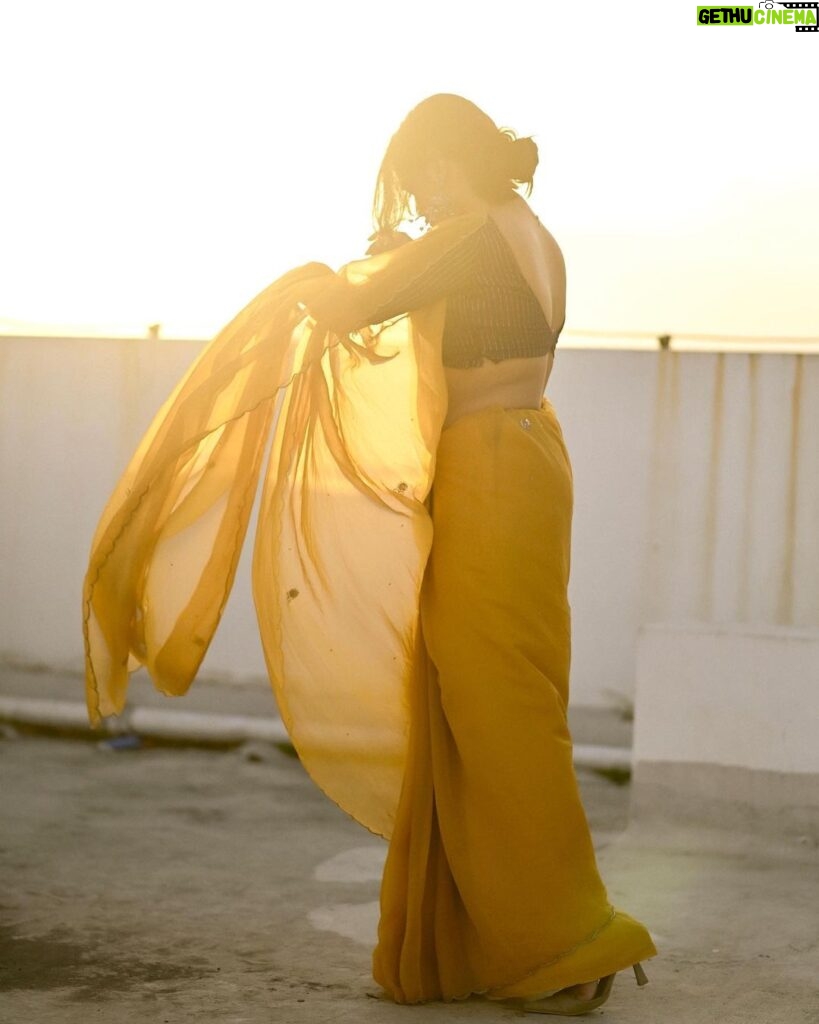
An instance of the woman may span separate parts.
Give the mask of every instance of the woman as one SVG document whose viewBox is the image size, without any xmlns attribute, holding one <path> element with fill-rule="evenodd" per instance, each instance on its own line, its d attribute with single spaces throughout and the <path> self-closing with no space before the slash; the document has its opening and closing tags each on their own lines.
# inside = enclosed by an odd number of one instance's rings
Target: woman
<svg viewBox="0 0 819 1024">
<path fill-rule="evenodd" d="M 255 299 L 209 346 L 157 416 L 103 515 L 93 546 L 84 603 L 88 700 L 92 720 L 122 710 L 129 669 L 143 663 L 164 693 L 183 694 L 195 675 L 228 597 L 270 428 L 274 436 L 254 551 L 254 591 L 266 657 L 281 712 L 305 767 L 332 799 L 374 832 L 390 838 L 373 975 L 389 996 L 400 1003 L 462 998 L 477 993 L 540 1013 L 583 1014 L 607 999 L 614 973 L 638 962 L 656 952 L 645 927 L 608 904 L 576 786 L 566 717 L 570 652 L 569 576 L 572 481 L 570 464 L 554 409 L 542 397 L 565 316 L 565 271 L 560 249 L 516 190 L 531 184 L 538 156 L 534 142 L 500 130 L 480 109 L 459 96 L 436 95 L 414 107 L 389 144 L 379 175 L 374 208 L 378 227 L 370 257 L 333 272 L 315 263 L 290 272 Z M 413 241 L 397 229 L 414 208 L 432 227 Z"/>
</svg>

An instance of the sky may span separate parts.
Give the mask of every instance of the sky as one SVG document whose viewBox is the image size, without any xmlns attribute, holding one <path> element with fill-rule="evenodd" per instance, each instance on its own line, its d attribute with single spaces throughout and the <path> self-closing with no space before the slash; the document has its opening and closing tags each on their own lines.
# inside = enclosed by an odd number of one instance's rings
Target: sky
<svg viewBox="0 0 819 1024">
<path fill-rule="evenodd" d="M 507 5 L 419 0 L 415 3 L 231 0 L 72 1 L 3 0 L 0 17 L 0 333 L 142 334 L 157 322 L 164 337 L 209 337 L 259 290 L 285 270 L 312 259 L 337 266 L 364 254 L 376 171 L 389 138 L 414 103 L 435 92 L 457 92 L 479 103 L 498 124 L 535 138 L 541 155 L 530 204 L 563 248 L 568 270 L 567 335 L 689 332 L 760 337 L 819 337 L 819 146 L 815 110 L 819 70 L 819 33 L 796 33 L 792 26 L 699 27 L 694 2 L 523 1 Z"/>
</svg>

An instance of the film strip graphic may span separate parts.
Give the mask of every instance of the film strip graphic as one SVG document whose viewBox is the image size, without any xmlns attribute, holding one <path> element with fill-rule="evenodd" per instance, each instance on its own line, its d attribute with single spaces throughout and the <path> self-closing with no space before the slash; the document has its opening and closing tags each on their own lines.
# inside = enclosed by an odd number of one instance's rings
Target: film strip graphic
<svg viewBox="0 0 819 1024">
<path fill-rule="evenodd" d="M 814 0 L 814 2 L 781 2 L 781 0 L 777 0 L 779 6 L 792 10 L 800 10 L 813 9 L 817 24 L 809 25 L 799 24 L 795 25 L 796 32 L 816 32 L 819 28 L 819 0 Z"/>
</svg>

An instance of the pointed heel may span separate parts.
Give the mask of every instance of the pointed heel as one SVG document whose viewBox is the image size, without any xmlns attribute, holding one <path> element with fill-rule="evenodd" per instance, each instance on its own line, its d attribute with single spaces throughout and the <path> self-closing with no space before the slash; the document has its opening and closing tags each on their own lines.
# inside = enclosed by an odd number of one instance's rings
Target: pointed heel
<svg viewBox="0 0 819 1024">
<path fill-rule="evenodd" d="M 581 1000 L 564 990 L 536 1002 L 523 1004 L 521 1008 L 524 1013 L 567 1016 L 578 1016 L 588 1013 L 602 1005 L 608 1000 L 614 979 L 614 974 L 598 979 L 594 996 L 587 1000 Z"/>
<path fill-rule="evenodd" d="M 633 969 L 638 986 L 643 986 L 647 984 L 649 980 L 646 975 L 640 963 L 638 962 L 633 965 Z"/>
<path fill-rule="evenodd" d="M 586 1014 L 603 1005 L 608 999 L 612 989 L 614 974 L 598 979 L 597 986 L 593 997 L 586 1000 L 579 999 L 566 989 L 533 1002 L 524 1002 L 517 1003 L 519 1009 L 525 1013 L 550 1015 L 575 1016 Z M 640 962 L 632 965 L 638 986 L 644 986 L 649 982 Z"/>
</svg>

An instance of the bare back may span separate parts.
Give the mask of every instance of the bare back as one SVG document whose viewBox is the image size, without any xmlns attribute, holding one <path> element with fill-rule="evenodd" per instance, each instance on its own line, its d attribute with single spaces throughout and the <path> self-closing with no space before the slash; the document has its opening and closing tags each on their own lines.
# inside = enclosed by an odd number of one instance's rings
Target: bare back
<svg viewBox="0 0 819 1024">
<path fill-rule="evenodd" d="M 521 196 L 515 195 L 509 202 L 488 208 L 487 212 L 503 235 L 513 254 L 520 270 L 535 295 L 552 330 L 555 344 L 565 321 L 566 287 L 565 265 L 560 248 L 550 232 L 542 225 Z M 495 363 L 485 358 L 481 366 L 466 368 L 445 368 L 449 399 L 445 427 L 465 415 L 493 405 L 501 405 L 507 408 L 538 408 L 555 359 L 553 351 L 544 356 L 508 359 Z"/>
</svg>

